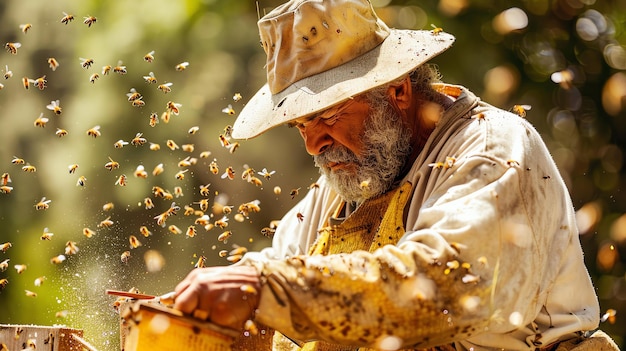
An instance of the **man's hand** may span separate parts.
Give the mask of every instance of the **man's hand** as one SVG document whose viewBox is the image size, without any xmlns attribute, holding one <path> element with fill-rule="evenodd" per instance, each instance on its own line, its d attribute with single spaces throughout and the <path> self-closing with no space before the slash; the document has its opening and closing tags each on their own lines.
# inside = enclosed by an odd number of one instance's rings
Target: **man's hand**
<svg viewBox="0 0 626 351">
<path fill-rule="evenodd" d="M 175 290 L 176 296 L 173 307 L 189 315 L 199 310 L 208 313 L 207 319 L 216 324 L 235 329 L 242 329 L 246 320 L 251 319 L 259 301 L 260 281 L 256 268 L 248 266 L 220 266 L 216 267 L 199 268 L 190 272 L 187 277 L 176 286 Z"/>
</svg>

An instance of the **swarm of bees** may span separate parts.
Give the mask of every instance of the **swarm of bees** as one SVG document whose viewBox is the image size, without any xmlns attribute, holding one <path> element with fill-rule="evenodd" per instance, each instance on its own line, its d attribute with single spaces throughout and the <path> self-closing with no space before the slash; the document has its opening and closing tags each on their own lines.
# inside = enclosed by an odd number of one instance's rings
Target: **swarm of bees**
<svg viewBox="0 0 626 351">
<path fill-rule="evenodd" d="M 130 231 L 116 215 L 119 208 L 129 208 L 108 199 L 96 205 L 103 215 L 96 221 L 82 225 L 71 234 L 63 233 L 58 228 L 38 230 L 38 242 L 45 247 L 66 235 L 70 235 L 61 251 L 45 256 L 50 265 L 66 265 L 72 262 L 72 256 L 86 255 L 89 250 L 86 241 L 119 234 L 126 241 L 124 251 L 111 255 L 121 267 L 131 267 L 139 255 L 134 252 L 150 249 L 152 238 L 167 235 L 180 235 L 184 240 L 197 238 L 210 230 L 215 244 L 229 248 L 223 256 L 216 251 L 216 257 L 224 259 L 224 264 L 237 263 L 246 252 L 248 248 L 231 243 L 242 239 L 237 232 L 237 224 L 250 220 L 261 210 L 261 202 L 255 199 L 247 199 L 238 203 L 217 200 L 219 193 L 218 186 L 205 183 L 191 190 L 186 186 L 199 174 L 219 180 L 236 182 L 253 191 L 262 191 L 264 182 L 271 183 L 276 178 L 276 171 L 266 167 L 257 172 L 252 167 L 229 164 L 227 159 L 218 159 L 208 150 L 199 150 L 193 139 L 212 141 L 214 146 L 223 148 L 231 155 L 240 148 L 239 142 L 231 140 L 230 116 L 236 115 L 237 104 L 243 97 L 239 92 L 232 95 L 233 103 L 215 108 L 214 115 L 225 114 L 224 129 L 212 132 L 210 139 L 203 135 L 206 129 L 196 125 L 184 127 L 184 135 L 188 140 L 173 138 L 160 141 L 164 148 L 146 136 L 147 131 L 135 131 L 112 144 L 102 146 L 102 140 L 113 133 L 107 121 L 98 121 L 75 134 L 70 123 L 59 126 L 58 122 L 75 118 L 68 100 L 47 96 L 38 117 L 30 116 L 28 122 L 39 128 L 37 132 L 54 132 L 54 142 L 64 143 L 64 136 L 83 138 L 86 142 L 97 146 L 92 154 L 98 167 L 92 167 L 77 159 L 63 164 L 63 177 L 72 177 L 72 191 L 89 191 L 96 182 L 90 174 L 80 174 L 93 168 L 111 177 L 110 183 L 111 191 L 126 191 L 137 183 L 155 180 L 150 192 L 140 197 L 138 211 L 145 220 Z M 151 65 L 139 77 L 140 82 L 117 93 L 119 104 L 130 104 L 132 113 L 147 113 L 148 121 L 142 123 L 158 129 L 171 122 L 170 128 L 175 128 L 176 116 L 183 114 L 185 101 L 179 102 L 176 98 L 178 82 L 165 80 L 165 73 L 157 71 L 153 63 L 159 58 L 152 50 L 136 59 L 146 66 Z M 38 78 L 23 77 L 21 82 L 24 89 L 49 95 L 61 78 L 60 74 L 67 66 L 84 75 L 84 82 L 90 81 L 88 87 L 96 89 L 109 79 L 130 79 L 134 74 L 130 60 L 127 67 L 121 59 L 115 65 L 102 63 L 87 53 L 82 57 L 44 56 L 41 63 L 47 74 L 40 73 Z M 45 164 L 31 163 L 27 154 L 4 161 L 22 172 L 18 176 L 12 172 L 4 172 L 0 181 L 0 195 L 9 201 L 21 191 L 19 178 L 31 179 L 39 174 L 36 164 L 47 174 L 49 170 Z M 171 155 L 186 154 L 177 158 L 176 163 L 164 162 L 156 165 L 130 164 L 132 158 L 119 155 L 149 151 L 147 145 L 150 151 L 166 152 Z M 39 269 L 19 262 L 9 267 L 10 257 L 0 257 L 0 290 L 14 286 L 9 284 L 14 278 L 4 275 Z M 24 23 L 19 28 L 24 34 L 29 33 L 23 40 L 4 43 L 8 58 L 32 50 L 27 41 L 39 27 Z M 36 216 L 55 211 L 61 205 L 56 205 L 58 197 L 48 194 L 38 194 L 36 198 L 29 200 L 27 204 Z M 152 112 L 143 110 L 154 106 L 147 88 L 157 91 L 171 99 Z M 179 64 L 169 68 L 178 78 L 194 68 L 189 62 L 181 60 Z M 71 28 L 76 17 L 64 11 L 57 23 L 61 28 Z M 257 233 L 271 238 L 276 229 L 276 222 L 266 226 L 259 223 Z M 84 16 L 82 30 L 104 24 L 96 16 Z M 9 62 L 2 71 L 5 81 L 14 77 L 13 67 L 18 78 L 23 75 Z M 5 241 L 0 244 L 0 255 L 10 255 L 15 242 Z M 36 297 L 38 290 L 44 287 L 42 274 L 31 291 L 27 290 L 26 296 Z M 171 190 L 157 182 L 158 177 L 172 179 L 179 184 Z M 200 255 L 196 266 L 206 266 L 206 256 Z M 290 193 L 291 198 L 298 197 L 300 188 L 294 188 Z M 276 195 L 280 195 L 280 191 L 269 188 Z M 87 202 L 95 201 L 92 197 L 86 196 Z M 57 312 L 66 317 L 68 311 Z"/>
</svg>

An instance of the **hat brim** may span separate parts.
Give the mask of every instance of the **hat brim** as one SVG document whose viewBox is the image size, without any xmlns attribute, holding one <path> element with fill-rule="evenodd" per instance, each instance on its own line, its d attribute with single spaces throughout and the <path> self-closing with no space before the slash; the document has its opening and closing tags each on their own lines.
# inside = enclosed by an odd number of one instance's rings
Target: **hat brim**
<svg viewBox="0 0 626 351">
<path fill-rule="evenodd" d="M 252 97 L 239 114 L 233 126 L 232 137 L 238 139 L 253 138 L 274 127 L 302 117 L 321 112 L 356 95 L 392 81 L 413 70 L 450 47 L 455 39 L 452 35 L 442 32 L 436 33 L 432 31 L 422 30 L 417 31 L 392 29 L 390 35 L 378 46 L 365 54 L 334 68 L 300 80 L 292 84 L 280 93 L 272 94 L 267 83 Z"/>
</svg>

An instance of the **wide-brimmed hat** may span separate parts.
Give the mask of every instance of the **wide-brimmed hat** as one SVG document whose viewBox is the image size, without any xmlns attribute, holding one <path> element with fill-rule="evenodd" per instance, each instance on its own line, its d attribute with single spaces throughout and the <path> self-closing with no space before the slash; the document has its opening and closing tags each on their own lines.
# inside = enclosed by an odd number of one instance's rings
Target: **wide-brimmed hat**
<svg viewBox="0 0 626 351">
<path fill-rule="evenodd" d="M 318 113 L 361 93 L 394 80 L 410 72 L 451 46 L 455 37 L 439 30 L 407 30 L 391 29 L 376 15 L 369 0 L 292 0 L 273 10 L 258 21 L 261 44 L 267 55 L 267 82 L 246 104 L 234 123 L 232 137 L 239 139 L 252 138 L 274 127 L 302 117 Z"/>
</svg>

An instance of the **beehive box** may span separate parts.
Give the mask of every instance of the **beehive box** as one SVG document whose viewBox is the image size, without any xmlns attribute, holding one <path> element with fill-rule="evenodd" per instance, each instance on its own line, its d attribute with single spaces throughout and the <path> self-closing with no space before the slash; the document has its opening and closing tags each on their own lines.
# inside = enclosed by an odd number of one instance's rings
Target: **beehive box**
<svg viewBox="0 0 626 351">
<path fill-rule="evenodd" d="M 30 349 L 40 351 L 83 351 L 82 345 L 71 336 L 74 334 L 80 337 L 84 336 L 82 330 L 58 326 L 51 327 L 47 326 L 23 325 L 0 324 L 0 343 L 9 350 L 28 350 Z"/>
<path fill-rule="evenodd" d="M 140 301 L 126 304 L 121 307 L 120 312 L 121 320 L 120 327 L 121 345 L 122 351 L 198 350 L 207 351 L 221 351 L 270 350 L 272 334 L 268 329 L 263 329 L 255 335 L 251 335 L 235 330 L 226 328 L 188 316 L 183 315 L 180 311 L 152 302 Z"/>
</svg>

